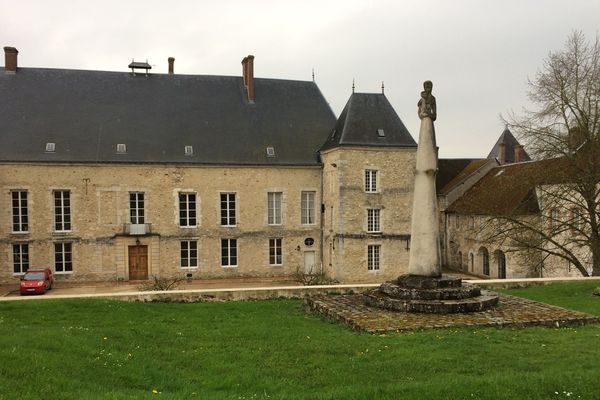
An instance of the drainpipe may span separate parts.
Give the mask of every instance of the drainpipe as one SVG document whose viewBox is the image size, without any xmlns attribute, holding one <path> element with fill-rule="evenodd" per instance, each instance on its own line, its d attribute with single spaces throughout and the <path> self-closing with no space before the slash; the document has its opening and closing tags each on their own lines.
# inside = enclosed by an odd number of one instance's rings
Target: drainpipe
<svg viewBox="0 0 600 400">
<path fill-rule="evenodd" d="M 323 275 L 324 253 L 324 223 L 323 219 L 324 215 L 324 206 L 323 199 L 324 181 L 323 177 L 324 173 L 324 164 L 321 168 L 320 179 L 320 200 L 319 204 L 320 222 L 320 271 Z"/>
</svg>

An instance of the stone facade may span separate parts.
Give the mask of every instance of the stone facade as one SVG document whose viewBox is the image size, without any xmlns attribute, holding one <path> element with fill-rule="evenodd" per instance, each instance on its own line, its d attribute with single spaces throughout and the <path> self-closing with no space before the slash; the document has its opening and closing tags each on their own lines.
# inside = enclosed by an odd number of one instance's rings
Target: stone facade
<svg viewBox="0 0 600 400">
<path fill-rule="evenodd" d="M 101 280 L 129 280 L 132 247 L 141 246 L 145 254 L 148 275 L 168 276 L 191 273 L 194 278 L 291 276 L 308 261 L 320 266 L 320 225 L 321 167 L 217 167 L 159 165 L 71 164 L 5 164 L 0 165 L 1 188 L 0 203 L 5 205 L 0 209 L 0 283 L 16 282 L 19 274 L 15 273 L 14 258 L 15 245 L 27 244 L 30 267 L 55 266 L 56 244 L 66 243 L 72 255 L 71 271 L 56 271 L 58 280 L 88 281 Z M 13 232 L 11 220 L 14 212 L 11 206 L 13 192 L 27 192 L 28 225 L 24 232 Z M 195 193 L 197 220 L 193 227 L 180 227 L 179 193 Z M 144 234 L 130 234 L 130 193 L 143 193 Z M 70 204 L 66 211 L 70 216 L 71 227 L 58 232 L 56 227 L 55 192 L 68 192 Z M 221 226 L 221 193 L 233 193 L 235 200 L 235 226 Z M 237 266 L 222 266 L 221 239 L 237 239 Z M 182 268 L 181 240 L 197 242 L 197 267 Z M 311 198 L 310 220 L 302 221 L 302 194 Z M 270 257 L 270 239 L 281 239 L 280 258 Z M 271 204 L 279 203 L 270 211 L 282 218 L 269 221 L 269 193 L 277 193 Z M 65 208 L 57 213 L 64 217 Z"/>
<path fill-rule="evenodd" d="M 323 192 L 324 214 L 324 269 L 335 279 L 345 282 L 380 282 L 394 278 L 407 271 L 409 255 L 409 243 L 416 149 L 372 148 L 363 147 L 359 148 L 340 147 L 322 153 L 324 185 Z M 379 210 L 379 227 L 375 227 L 375 232 L 369 232 L 368 209 Z M 366 171 L 376 171 L 376 184 L 372 191 L 366 192 Z M 369 270 L 369 258 L 371 258 L 371 270 Z M 380 246 L 377 251 L 374 246 Z"/>
</svg>

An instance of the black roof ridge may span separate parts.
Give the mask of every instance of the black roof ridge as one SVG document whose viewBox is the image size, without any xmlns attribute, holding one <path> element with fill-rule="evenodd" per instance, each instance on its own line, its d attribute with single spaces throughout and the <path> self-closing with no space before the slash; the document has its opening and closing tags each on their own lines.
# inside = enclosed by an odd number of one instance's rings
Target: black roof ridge
<svg viewBox="0 0 600 400">
<path fill-rule="evenodd" d="M 131 75 L 131 71 L 119 71 L 99 70 L 83 69 L 65 68 L 43 67 L 18 67 L 17 73 L 13 75 L 18 75 L 18 70 L 27 70 L 31 71 L 35 70 L 44 71 L 54 71 L 77 72 L 102 73 L 111 74 L 120 74 Z M 185 74 L 177 73 L 172 75 L 173 78 L 182 77 L 199 77 L 222 78 L 242 78 L 242 75 L 228 75 L 206 74 Z M 270 78 L 254 77 L 255 80 L 267 81 L 288 82 L 311 83 L 318 87 L 315 81 L 311 80 L 290 79 L 276 78 Z M 149 72 L 147 76 L 171 76 L 169 73 Z M 1 71 L 5 69 L 5 67 L 0 67 Z M 145 75 L 145 73 L 140 73 L 137 75 Z"/>
</svg>

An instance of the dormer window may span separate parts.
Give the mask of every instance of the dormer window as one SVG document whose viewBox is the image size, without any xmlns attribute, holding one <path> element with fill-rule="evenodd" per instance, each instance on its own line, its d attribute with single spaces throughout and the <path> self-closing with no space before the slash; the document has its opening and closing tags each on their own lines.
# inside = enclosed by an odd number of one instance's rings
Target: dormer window
<svg viewBox="0 0 600 400">
<path fill-rule="evenodd" d="M 275 151 L 274 147 L 267 147 L 266 150 L 267 157 L 275 157 Z"/>
<path fill-rule="evenodd" d="M 193 146 L 189 145 L 188 145 L 184 147 L 184 155 L 187 156 L 193 156 L 194 152 L 193 151 Z"/>
<path fill-rule="evenodd" d="M 55 143 L 48 142 L 50 143 L 46 143 L 45 150 L 45 152 L 50 153 L 56 152 L 55 151 Z"/>
<path fill-rule="evenodd" d="M 116 145 L 118 146 L 117 147 L 116 150 L 118 154 L 124 154 L 128 151 L 127 150 L 126 144 L 120 143 Z"/>
<path fill-rule="evenodd" d="M 385 137 L 385 133 L 383 129 L 377 129 L 378 138 L 379 137 Z"/>
</svg>

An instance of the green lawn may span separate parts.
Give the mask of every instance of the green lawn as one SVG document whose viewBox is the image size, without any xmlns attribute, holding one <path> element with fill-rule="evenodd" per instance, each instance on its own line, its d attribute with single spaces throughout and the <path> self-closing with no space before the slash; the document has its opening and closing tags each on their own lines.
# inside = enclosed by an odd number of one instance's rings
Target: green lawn
<svg viewBox="0 0 600 400">
<path fill-rule="evenodd" d="M 87 399 L 94 398 L 316 399 L 600 399 L 600 325 L 574 328 L 482 329 L 458 329 L 375 336 L 353 332 L 341 325 L 326 322 L 303 312 L 300 301 L 282 300 L 270 301 L 184 304 L 155 303 L 151 304 L 96 300 L 48 300 L 19 302 L 0 302 L 0 399 L 59 398 Z M 534 298 L 551 299 L 556 304 L 600 315 L 600 297 L 589 296 L 594 284 L 587 283 L 516 289 L 509 293 Z"/>
</svg>

